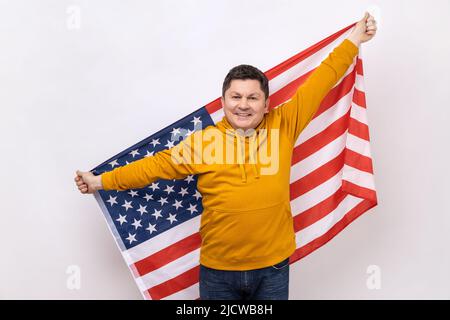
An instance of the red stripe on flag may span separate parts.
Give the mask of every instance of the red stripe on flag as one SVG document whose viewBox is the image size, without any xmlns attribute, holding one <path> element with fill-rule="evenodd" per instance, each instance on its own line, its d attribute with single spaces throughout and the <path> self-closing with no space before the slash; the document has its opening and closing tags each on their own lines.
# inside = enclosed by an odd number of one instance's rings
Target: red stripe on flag
<svg viewBox="0 0 450 320">
<path fill-rule="evenodd" d="M 331 89 L 329 93 L 325 96 L 320 105 L 316 113 L 313 118 L 317 117 L 324 112 L 335 105 L 341 99 L 351 91 L 354 86 L 355 79 L 356 75 L 356 71 L 354 68 L 353 71 L 343 78 L 341 82 L 338 85 Z"/>
<path fill-rule="evenodd" d="M 353 102 L 354 102 L 358 105 L 364 108 L 366 108 L 366 105 L 365 94 L 363 91 L 359 91 L 355 86 L 353 98 Z"/>
<path fill-rule="evenodd" d="M 363 67 L 362 60 L 361 58 L 357 57 L 356 65 L 357 73 L 362 76 L 364 75 L 363 71 Z"/>
<path fill-rule="evenodd" d="M 178 276 L 151 288 L 147 291 L 153 299 L 157 300 L 162 299 L 177 292 L 187 288 L 195 284 L 199 281 L 199 274 L 200 266 L 197 266 L 183 273 Z"/>
<path fill-rule="evenodd" d="M 307 244 L 299 248 L 291 255 L 290 260 L 291 264 L 297 261 L 325 244 L 332 239 L 348 225 L 361 215 L 376 205 L 376 203 L 372 201 L 368 200 L 364 200 L 347 213 L 344 217 L 331 228 L 326 233 Z"/>
<path fill-rule="evenodd" d="M 373 174 L 373 172 L 372 159 L 354 151 L 350 149 L 346 148 L 345 151 L 345 164 L 355 168 L 362 171 Z"/>
<path fill-rule="evenodd" d="M 205 108 L 209 114 L 211 114 L 217 111 L 222 108 L 221 102 L 221 98 L 218 98 L 213 101 L 209 103 L 205 106 Z"/>
<path fill-rule="evenodd" d="M 308 209 L 303 212 L 296 214 L 293 219 L 294 223 L 294 231 L 297 232 L 302 230 L 308 227 L 324 217 L 337 208 L 341 201 L 345 198 L 347 194 L 340 189 L 333 194 L 327 198 L 312 207 Z"/>
<path fill-rule="evenodd" d="M 367 141 L 369 141 L 369 129 L 367 125 L 353 118 L 350 118 L 349 121 L 349 129 L 348 127 L 349 133 L 350 133 L 358 137 Z"/>
<path fill-rule="evenodd" d="M 370 189 L 357 185 L 345 180 L 343 180 L 342 185 L 342 189 L 348 193 L 353 195 L 356 197 L 367 199 L 373 202 L 377 203 L 377 199 L 375 190 Z"/>
<path fill-rule="evenodd" d="M 303 160 L 321 149 L 345 133 L 350 115 L 350 109 L 342 116 L 330 125 L 324 130 L 294 148 L 291 164 L 293 165 Z"/>
<path fill-rule="evenodd" d="M 323 183 L 327 181 L 338 173 L 342 168 L 344 161 L 344 152 L 341 152 L 340 154 L 330 161 L 311 172 L 307 175 L 290 184 L 290 199 L 291 201 L 304 194 L 310 191 Z"/>
<path fill-rule="evenodd" d="M 298 78 L 293 81 L 285 86 L 281 89 L 273 93 L 270 97 L 270 109 L 272 109 L 277 106 L 287 101 L 287 100 L 291 99 L 296 92 L 299 86 L 305 82 L 309 76 L 315 69 L 314 69 Z"/>
<path fill-rule="evenodd" d="M 353 69 L 353 71 L 343 78 L 341 82 L 337 86 L 333 87 L 320 103 L 320 106 L 317 111 L 313 118 L 313 119 L 318 116 L 322 113 L 335 105 L 339 100 L 350 92 L 354 85 L 356 74 L 356 69 Z M 310 75 L 315 69 L 314 69 L 291 82 L 270 96 L 270 107 L 271 109 L 285 102 L 293 97 L 297 90 L 299 86 L 303 84 L 307 80 Z"/>
<path fill-rule="evenodd" d="M 183 256 L 188 253 L 193 251 L 199 248 L 201 243 L 201 238 L 199 233 L 195 233 L 145 258 L 139 261 L 134 264 L 135 269 L 138 273 L 137 276 L 141 276 L 153 271 Z"/>
</svg>

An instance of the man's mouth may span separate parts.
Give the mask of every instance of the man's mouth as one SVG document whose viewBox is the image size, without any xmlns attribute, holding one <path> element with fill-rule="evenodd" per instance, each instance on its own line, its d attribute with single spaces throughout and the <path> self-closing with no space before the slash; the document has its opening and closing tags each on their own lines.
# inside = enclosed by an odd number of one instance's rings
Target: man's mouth
<svg viewBox="0 0 450 320">
<path fill-rule="evenodd" d="M 250 117 L 253 115 L 250 113 L 244 113 L 238 112 L 240 113 L 235 113 L 235 115 L 239 117 L 246 118 Z"/>
</svg>

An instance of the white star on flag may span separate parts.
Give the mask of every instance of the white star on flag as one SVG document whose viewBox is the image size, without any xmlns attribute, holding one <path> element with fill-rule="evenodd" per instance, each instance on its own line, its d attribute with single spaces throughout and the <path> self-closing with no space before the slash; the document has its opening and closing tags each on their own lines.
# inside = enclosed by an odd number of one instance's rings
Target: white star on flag
<svg viewBox="0 0 450 320">
<path fill-rule="evenodd" d="M 112 197 L 110 194 L 109 198 L 110 196 L 109 200 L 106 201 L 109 202 L 111 206 L 114 204 L 118 204 L 116 201 L 117 197 Z"/>
<path fill-rule="evenodd" d="M 194 214 L 192 213 L 199 211 L 196 209 L 197 205 L 195 205 L 189 204 L 190 207 L 186 210 L 190 211 L 191 214 Z"/>
<path fill-rule="evenodd" d="M 193 195 L 196 199 L 197 200 L 203 196 L 201 194 L 197 189 L 194 195 Z"/>
<path fill-rule="evenodd" d="M 146 199 L 147 203 L 149 200 L 153 200 L 153 195 L 150 195 L 146 193 L 145 197 L 144 195 L 144 199 Z"/>
<path fill-rule="evenodd" d="M 139 227 L 142 227 L 141 222 L 141 220 L 134 219 L 134 222 L 132 224 L 135 228 L 136 231 Z"/>
<path fill-rule="evenodd" d="M 202 120 L 201 122 L 200 117 L 195 117 L 194 115 L 194 119 L 190 121 L 194 123 L 194 128 L 198 127 L 197 126 L 197 124 L 201 124 Z"/>
<path fill-rule="evenodd" d="M 138 151 L 138 149 L 134 150 L 129 153 L 131 154 L 133 158 L 137 155 L 141 155 L 140 154 Z"/>
<path fill-rule="evenodd" d="M 164 204 L 164 203 L 168 203 L 167 198 L 162 197 L 157 201 L 160 202 L 161 206 L 165 205 Z"/>
<path fill-rule="evenodd" d="M 172 192 L 174 192 L 173 188 L 175 187 L 167 185 L 165 190 L 164 190 L 168 195 Z"/>
<path fill-rule="evenodd" d="M 128 240 L 130 244 L 133 242 L 137 241 L 135 237 L 136 237 L 136 234 L 133 234 L 129 233 L 129 236 L 125 239 Z"/>
<path fill-rule="evenodd" d="M 119 214 L 119 218 L 115 220 L 118 221 L 120 224 L 121 226 L 123 223 L 127 223 L 126 216 L 126 215 L 123 216 Z"/>
<path fill-rule="evenodd" d="M 113 160 L 113 161 L 109 163 L 112 167 L 113 169 L 115 165 L 116 166 L 119 166 L 118 160 L 116 159 L 117 160 Z"/>
<path fill-rule="evenodd" d="M 153 139 L 151 143 L 149 143 L 153 145 L 153 147 L 154 147 L 159 144 L 160 144 L 159 139 L 160 138 L 156 139 Z"/>
<path fill-rule="evenodd" d="M 182 188 L 181 186 L 181 191 L 179 191 L 179 195 L 180 193 L 183 198 L 185 196 L 183 195 L 189 194 L 187 190 L 189 188 Z"/>
<path fill-rule="evenodd" d="M 145 229 L 148 230 L 150 233 L 151 235 L 153 232 L 157 232 L 156 228 L 156 224 L 154 225 L 150 223 L 149 222 L 149 226 Z"/>
<path fill-rule="evenodd" d="M 136 191 L 131 190 L 127 193 L 132 197 L 138 196 L 138 192 Z"/>
<path fill-rule="evenodd" d="M 155 221 L 156 220 L 160 217 L 162 217 L 161 212 L 163 210 L 160 210 L 154 209 L 154 213 L 151 215 L 155 217 Z"/>
<path fill-rule="evenodd" d="M 148 187 L 150 188 L 154 191 L 157 189 L 159 189 L 159 183 L 152 183 L 151 186 Z"/>
<path fill-rule="evenodd" d="M 188 182 L 189 183 L 193 181 L 194 181 L 194 176 L 192 175 L 188 175 L 184 180 Z"/>
<path fill-rule="evenodd" d="M 174 142 L 171 140 L 167 140 L 167 144 L 165 146 L 169 149 L 173 147 L 174 147 Z"/>
<path fill-rule="evenodd" d="M 176 214 L 172 215 L 173 214 L 169 213 L 169 217 L 167 218 L 166 219 L 170 221 L 170 224 L 174 223 L 173 222 L 177 221 L 176 216 Z"/>
<path fill-rule="evenodd" d="M 181 203 L 183 202 L 181 201 L 175 200 L 175 203 L 173 204 L 172 205 L 176 207 L 176 211 L 177 209 L 178 211 L 179 207 L 183 207 Z"/>
<path fill-rule="evenodd" d="M 123 208 L 124 206 L 127 212 L 129 210 L 127 209 L 131 209 L 133 208 L 131 204 L 132 202 L 133 201 L 129 201 L 129 202 L 125 200 L 125 202 L 122 206 Z"/>
<path fill-rule="evenodd" d="M 142 216 L 144 213 L 148 213 L 146 209 L 147 206 L 143 206 L 139 204 L 139 206 L 140 208 L 135 211 L 141 212 L 140 213 Z"/>
</svg>

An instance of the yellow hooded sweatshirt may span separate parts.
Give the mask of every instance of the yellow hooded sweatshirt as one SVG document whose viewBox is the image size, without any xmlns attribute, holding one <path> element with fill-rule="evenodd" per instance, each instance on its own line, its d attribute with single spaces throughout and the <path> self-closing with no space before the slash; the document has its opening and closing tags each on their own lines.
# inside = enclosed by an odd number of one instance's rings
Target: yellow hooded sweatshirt
<svg viewBox="0 0 450 320">
<path fill-rule="evenodd" d="M 293 97 L 288 101 L 267 113 L 253 133 L 235 131 L 225 117 L 214 126 L 210 126 L 191 135 L 174 147 L 102 174 L 101 178 L 104 190 L 122 190 L 142 188 L 159 179 L 179 179 L 192 174 L 198 175 L 197 187 L 202 196 L 203 211 L 201 215 L 200 235 L 202 240 L 201 244 L 200 263 L 207 267 L 223 270 L 246 270 L 262 268 L 278 263 L 288 257 L 295 251 L 296 245 L 290 203 L 290 173 L 291 161 L 294 144 L 301 132 L 311 120 L 324 97 L 345 73 L 358 53 L 358 47 L 346 38 L 320 65 L 297 90 Z M 264 150 L 270 156 L 265 158 L 256 156 Z M 227 143 L 218 143 L 221 139 Z"/>
</svg>

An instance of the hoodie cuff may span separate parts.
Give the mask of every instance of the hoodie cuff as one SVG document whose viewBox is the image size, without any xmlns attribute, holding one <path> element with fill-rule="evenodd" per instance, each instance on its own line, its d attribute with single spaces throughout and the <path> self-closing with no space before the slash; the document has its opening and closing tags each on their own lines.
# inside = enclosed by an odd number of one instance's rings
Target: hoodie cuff
<svg viewBox="0 0 450 320">
<path fill-rule="evenodd" d="M 103 190 L 108 191 L 108 190 L 112 190 L 114 185 L 112 178 L 112 174 L 110 170 L 109 172 L 104 172 L 106 173 L 101 174 L 101 179 Z"/>
<path fill-rule="evenodd" d="M 353 42 L 346 38 L 341 44 L 341 47 L 345 49 L 352 57 L 356 56 L 359 52 L 359 47 L 354 44 Z"/>
</svg>

